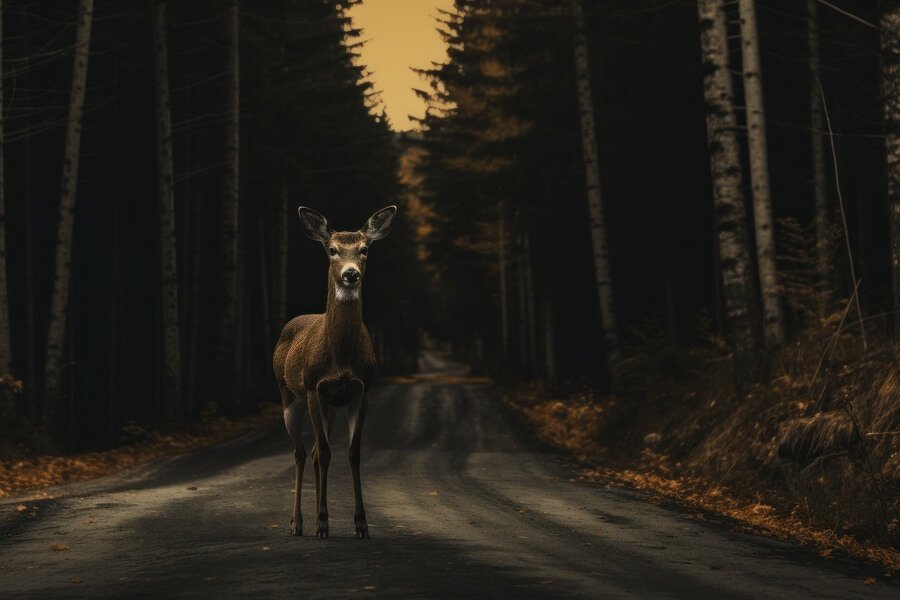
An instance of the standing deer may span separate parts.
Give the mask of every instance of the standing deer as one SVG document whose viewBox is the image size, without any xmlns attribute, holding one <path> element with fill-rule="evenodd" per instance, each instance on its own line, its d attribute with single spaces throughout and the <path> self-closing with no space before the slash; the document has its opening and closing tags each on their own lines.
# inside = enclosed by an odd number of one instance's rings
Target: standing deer
<svg viewBox="0 0 900 600">
<path fill-rule="evenodd" d="M 328 538 L 327 478 L 331 455 L 329 440 L 338 407 L 348 405 L 349 456 L 355 495 L 355 532 L 357 538 L 368 538 L 368 530 L 360 483 L 360 443 L 368 402 L 367 394 L 375 375 L 376 359 L 369 335 L 362 318 L 361 289 L 370 244 L 388 235 L 396 213 L 396 206 L 389 206 L 374 213 L 361 230 L 353 232 L 333 232 L 324 216 L 302 205 L 298 210 L 301 226 L 308 237 L 323 244 L 329 260 L 326 313 L 297 316 L 285 325 L 275 349 L 273 364 L 283 403 L 285 425 L 295 448 L 296 483 L 290 534 L 302 536 L 301 491 L 306 454 L 302 439 L 304 404 L 309 415 L 315 439 L 311 452 L 315 472 L 317 511 L 316 538 Z"/>
</svg>

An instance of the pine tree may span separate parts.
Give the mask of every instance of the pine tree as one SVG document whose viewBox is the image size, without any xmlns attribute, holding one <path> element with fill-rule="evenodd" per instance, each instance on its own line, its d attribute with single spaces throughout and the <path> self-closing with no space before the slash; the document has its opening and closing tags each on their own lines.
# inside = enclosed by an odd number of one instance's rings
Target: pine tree
<svg viewBox="0 0 900 600">
<path fill-rule="evenodd" d="M 884 3 L 881 21 L 881 33 L 883 81 L 882 95 L 884 108 L 886 161 L 888 196 L 889 222 L 891 237 L 891 256 L 896 335 L 900 339 L 900 0 L 889 0 Z"/>
<path fill-rule="evenodd" d="M 4 96 L 2 58 L 4 4 L 0 0 L 0 431 L 6 431 L 8 414 L 12 412 L 13 408 L 10 398 L 12 394 L 11 382 L 6 379 L 12 377 L 12 351 L 10 331 L 10 320 L 8 295 L 9 287 L 7 272 L 6 231 L 6 204 L 4 166 L 4 127 L 2 109 Z"/>
<path fill-rule="evenodd" d="M 153 26 L 154 62 L 157 138 L 157 192 L 159 207 L 159 238 L 161 263 L 160 268 L 160 285 L 162 300 L 163 380 L 163 397 L 166 417 L 173 420 L 179 417 L 181 396 L 180 375 L 179 307 L 175 220 L 174 174 L 171 121 L 171 106 L 169 88 L 168 50 L 166 31 L 166 0 L 155 0 Z"/>
</svg>

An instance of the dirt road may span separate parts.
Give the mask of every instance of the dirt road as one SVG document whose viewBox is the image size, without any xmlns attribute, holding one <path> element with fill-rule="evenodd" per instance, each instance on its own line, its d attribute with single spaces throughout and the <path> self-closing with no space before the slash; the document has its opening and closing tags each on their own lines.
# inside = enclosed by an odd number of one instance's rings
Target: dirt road
<svg viewBox="0 0 900 600">
<path fill-rule="evenodd" d="M 58 498 L 46 500 L 11 499 L 0 502 L 0 598 L 93 597 L 150 597 L 351 598 L 368 597 L 512 598 L 533 597 L 692 598 L 898 598 L 900 588 L 882 580 L 872 586 L 862 583 L 871 573 L 850 564 L 830 563 L 795 545 L 732 532 L 726 526 L 653 504 L 642 494 L 578 482 L 565 459 L 532 443 L 502 408 L 491 385 L 437 377 L 380 386 L 373 395 L 363 445 L 363 484 L 372 539 L 353 538 L 353 500 L 346 454 L 345 418 L 339 416 L 331 474 L 331 538 L 324 540 L 288 536 L 293 469 L 289 440 L 281 428 L 170 460 L 125 476 L 57 489 Z M 314 523 L 312 469 L 308 467 L 303 508 L 306 523 Z"/>
</svg>

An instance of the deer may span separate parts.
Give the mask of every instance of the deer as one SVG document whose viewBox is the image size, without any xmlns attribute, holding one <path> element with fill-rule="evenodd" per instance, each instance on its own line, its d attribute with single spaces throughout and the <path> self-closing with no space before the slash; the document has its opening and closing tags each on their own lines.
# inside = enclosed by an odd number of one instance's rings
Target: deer
<svg viewBox="0 0 900 600">
<path fill-rule="evenodd" d="M 322 214 L 304 206 L 297 207 L 301 228 L 308 237 L 324 246 L 329 263 L 326 310 L 323 314 L 308 314 L 295 317 L 284 326 L 274 351 L 273 366 L 282 401 L 285 427 L 294 446 L 295 484 L 291 522 L 291 536 L 302 536 L 301 492 L 306 453 L 302 437 L 305 413 L 309 415 L 314 441 L 311 451 L 315 474 L 317 517 L 315 535 L 316 539 L 327 539 L 329 534 L 327 499 L 328 471 L 332 453 L 329 441 L 338 408 L 348 406 L 349 456 L 355 499 L 355 537 L 368 539 L 369 533 L 360 482 L 361 438 L 368 405 L 368 393 L 376 373 L 376 358 L 369 334 L 362 317 L 362 285 L 371 243 L 388 236 L 398 208 L 392 205 L 375 212 L 359 231 L 333 231 Z"/>
</svg>

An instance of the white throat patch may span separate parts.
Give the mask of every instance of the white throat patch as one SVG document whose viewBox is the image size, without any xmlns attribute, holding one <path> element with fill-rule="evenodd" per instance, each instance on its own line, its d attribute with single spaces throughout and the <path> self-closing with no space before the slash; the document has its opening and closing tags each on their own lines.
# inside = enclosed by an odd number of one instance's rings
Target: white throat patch
<svg viewBox="0 0 900 600">
<path fill-rule="evenodd" d="M 358 299 L 360 287 L 359 286 L 349 289 L 341 284 L 335 284 L 335 296 L 338 301 L 349 301 Z"/>
</svg>

